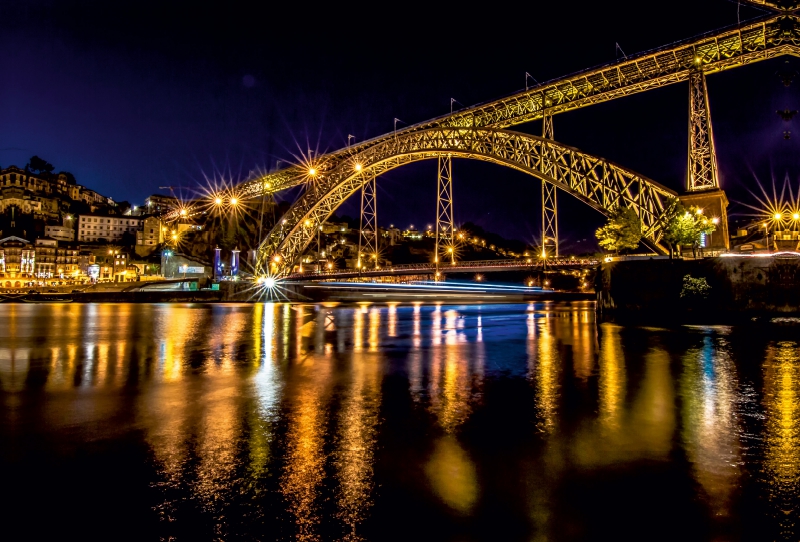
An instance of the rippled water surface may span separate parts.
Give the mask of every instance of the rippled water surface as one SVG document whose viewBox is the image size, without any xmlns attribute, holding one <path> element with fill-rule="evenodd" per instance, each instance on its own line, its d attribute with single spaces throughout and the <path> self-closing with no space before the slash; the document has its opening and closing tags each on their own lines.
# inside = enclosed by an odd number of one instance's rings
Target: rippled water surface
<svg viewBox="0 0 800 542">
<path fill-rule="evenodd" d="M 757 327 L 676 327 L 668 329 L 598 322 L 592 304 L 567 305 L 371 305 L 328 307 L 320 305 L 0 305 L 0 478 L 3 490 L 2 539 L 208 540 L 800 540 L 800 326 L 771 324 Z"/>
</svg>

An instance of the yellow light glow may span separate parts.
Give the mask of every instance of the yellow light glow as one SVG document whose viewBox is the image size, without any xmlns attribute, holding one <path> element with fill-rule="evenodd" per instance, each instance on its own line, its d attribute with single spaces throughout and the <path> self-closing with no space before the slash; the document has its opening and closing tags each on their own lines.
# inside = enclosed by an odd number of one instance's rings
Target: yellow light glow
<svg viewBox="0 0 800 542">
<path fill-rule="evenodd" d="M 273 257 L 273 261 L 276 262 L 276 263 L 281 261 L 281 257 L 280 255 L 276 255 Z"/>
<path fill-rule="evenodd" d="M 781 220 L 783 217 L 782 213 L 775 213 L 773 218 L 776 220 Z"/>
<path fill-rule="evenodd" d="M 304 224 L 306 227 L 310 227 L 311 226 L 311 222 L 310 220 L 306 220 L 305 219 Z"/>
<path fill-rule="evenodd" d="M 187 214 L 187 210 L 185 209 L 181 209 L 180 211 L 180 215 L 182 216 L 186 216 Z"/>
<path fill-rule="evenodd" d="M 718 217 L 714 217 L 713 219 L 712 217 L 712 223 L 716 225 L 717 224 L 719 223 L 719 219 Z M 800 218 L 800 215 L 796 214 L 794 215 L 798 218 Z"/>
<path fill-rule="evenodd" d="M 361 171 L 362 169 L 362 165 L 359 163 L 358 162 L 355 166 L 355 170 L 357 171 Z"/>
<path fill-rule="evenodd" d="M 224 202 L 223 201 L 220 197 L 217 197 L 214 199 L 214 203 L 217 205 L 220 205 Z"/>
<path fill-rule="evenodd" d="M 703 214 L 703 210 L 702 208 L 699 208 L 696 210 L 696 214 L 701 215 Z"/>
<path fill-rule="evenodd" d="M 233 196 L 230 200 L 231 205 L 237 205 L 239 201 L 238 202 L 238 198 L 234 197 Z"/>
<path fill-rule="evenodd" d="M 308 173 L 310 176 L 314 176 L 317 174 L 317 170 L 316 169 L 312 167 L 313 168 L 309 168 Z"/>
</svg>

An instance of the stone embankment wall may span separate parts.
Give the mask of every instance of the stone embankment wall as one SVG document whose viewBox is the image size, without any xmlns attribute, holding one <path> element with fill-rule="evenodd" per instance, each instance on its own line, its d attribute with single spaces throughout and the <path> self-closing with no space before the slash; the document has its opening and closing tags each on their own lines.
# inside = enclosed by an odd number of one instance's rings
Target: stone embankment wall
<svg viewBox="0 0 800 542">
<path fill-rule="evenodd" d="M 726 311 L 741 314 L 782 313 L 800 313 L 800 257 L 790 256 L 736 256 L 691 260 L 641 260 L 604 263 L 596 277 L 598 311 L 611 313 L 646 312 L 655 315 L 668 315 L 676 312 L 693 311 Z M 711 288 L 707 299 L 682 299 L 683 280 L 687 274 L 695 278 L 705 278 Z"/>
</svg>

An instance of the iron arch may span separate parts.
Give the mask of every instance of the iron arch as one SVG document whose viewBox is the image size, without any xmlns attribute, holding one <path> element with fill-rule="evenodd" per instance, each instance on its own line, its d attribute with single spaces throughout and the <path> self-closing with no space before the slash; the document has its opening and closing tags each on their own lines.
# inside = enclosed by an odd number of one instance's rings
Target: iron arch
<svg viewBox="0 0 800 542">
<path fill-rule="evenodd" d="M 644 236 L 651 246 L 660 251 L 661 216 L 677 193 L 635 172 L 611 162 L 548 139 L 507 130 L 440 127 L 401 135 L 335 161 L 313 165 L 313 171 L 306 172 L 305 191 L 273 229 L 259 249 L 258 268 L 279 275 L 289 272 L 315 237 L 317 228 L 350 196 L 358 190 L 371 175 L 377 175 L 412 162 L 437 158 L 442 155 L 490 162 L 513 168 L 550 183 L 604 214 L 621 205 L 633 208 L 642 221 Z"/>
</svg>

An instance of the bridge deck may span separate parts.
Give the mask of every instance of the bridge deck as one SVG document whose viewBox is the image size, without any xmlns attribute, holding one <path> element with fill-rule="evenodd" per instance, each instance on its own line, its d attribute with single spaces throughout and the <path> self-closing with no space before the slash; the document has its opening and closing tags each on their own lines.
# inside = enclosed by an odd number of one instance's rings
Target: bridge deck
<svg viewBox="0 0 800 542">
<path fill-rule="evenodd" d="M 592 258 L 560 258 L 544 262 L 538 259 L 522 260 L 491 260 L 449 263 L 440 264 L 438 271 L 443 274 L 454 273 L 515 271 L 551 269 L 583 268 L 594 267 L 600 264 L 599 260 Z M 433 275 L 437 270 L 435 265 L 431 263 L 409 264 L 391 266 L 379 269 L 318 271 L 315 269 L 310 269 L 302 273 L 294 273 L 287 276 L 285 280 L 325 280 L 343 278 L 417 275 Z"/>
</svg>

